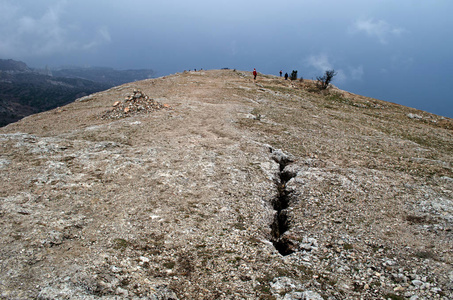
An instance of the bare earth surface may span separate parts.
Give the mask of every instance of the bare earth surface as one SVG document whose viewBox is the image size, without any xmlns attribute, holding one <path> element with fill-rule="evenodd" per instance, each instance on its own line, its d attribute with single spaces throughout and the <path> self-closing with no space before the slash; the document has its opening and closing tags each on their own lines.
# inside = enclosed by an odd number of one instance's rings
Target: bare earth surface
<svg viewBox="0 0 453 300">
<path fill-rule="evenodd" d="M 258 76 L 256 83 L 249 72 L 216 70 L 176 74 L 171 76 L 131 83 L 83 98 L 67 106 L 29 117 L 0 129 L 0 299 L 413 299 L 453 299 L 453 169 L 453 120 L 394 104 L 352 94 L 333 88 L 320 94 L 311 82 L 290 82 L 271 76 Z"/>
</svg>

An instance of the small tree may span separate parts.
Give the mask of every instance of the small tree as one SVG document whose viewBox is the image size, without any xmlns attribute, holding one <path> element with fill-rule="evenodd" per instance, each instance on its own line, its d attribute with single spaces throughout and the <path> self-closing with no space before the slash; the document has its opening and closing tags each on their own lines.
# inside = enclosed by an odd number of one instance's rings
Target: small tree
<svg viewBox="0 0 453 300">
<path fill-rule="evenodd" d="M 315 78 L 317 78 L 317 85 L 319 89 L 323 90 L 327 89 L 328 85 L 329 85 L 333 78 L 333 77 L 337 75 L 337 74 L 333 69 L 331 70 L 327 70 L 323 76 L 319 76 Z"/>
<path fill-rule="evenodd" d="M 290 77 L 290 80 L 297 80 L 297 70 L 293 70 Z"/>
</svg>

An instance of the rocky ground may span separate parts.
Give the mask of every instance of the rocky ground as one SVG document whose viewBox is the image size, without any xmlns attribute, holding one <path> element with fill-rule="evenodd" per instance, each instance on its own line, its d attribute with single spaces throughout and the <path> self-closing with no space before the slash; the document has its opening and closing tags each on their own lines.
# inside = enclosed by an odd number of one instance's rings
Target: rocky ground
<svg viewBox="0 0 453 300">
<path fill-rule="evenodd" d="M 184 73 L 128 84 L 82 98 L 67 106 L 29 117 L 0 129 L 0 271 L 0 299 L 420 299 L 453 299 L 452 236 L 453 214 L 453 120 L 398 105 L 352 94 L 332 87 L 321 94 L 311 81 L 286 81 L 276 77 L 260 75 L 256 82 L 248 71 L 216 70 Z"/>
</svg>

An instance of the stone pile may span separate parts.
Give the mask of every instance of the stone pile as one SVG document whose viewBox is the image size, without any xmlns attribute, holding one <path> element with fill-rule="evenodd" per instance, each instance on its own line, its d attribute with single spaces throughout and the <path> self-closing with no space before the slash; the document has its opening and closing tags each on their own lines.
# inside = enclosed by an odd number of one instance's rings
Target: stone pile
<svg viewBox="0 0 453 300">
<path fill-rule="evenodd" d="M 132 95 L 127 96 L 123 101 L 116 101 L 113 105 L 113 109 L 106 112 L 102 117 L 102 119 L 119 119 L 141 114 L 146 114 L 162 109 L 167 109 L 171 107 L 166 104 L 162 104 L 152 99 L 146 95 L 140 90 L 134 90 Z"/>
</svg>

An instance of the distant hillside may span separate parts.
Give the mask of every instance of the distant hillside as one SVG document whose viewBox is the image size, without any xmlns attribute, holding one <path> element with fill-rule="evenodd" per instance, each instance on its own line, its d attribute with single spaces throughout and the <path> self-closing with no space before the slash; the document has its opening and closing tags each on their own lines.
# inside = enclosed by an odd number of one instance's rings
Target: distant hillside
<svg viewBox="0 0 453 300">
<path fill-rule="evenodd" d="M 72 78 L 80 78 L 89 80 L 109 85 L 113 87 L 119 85 L 130 82 L 152 78 L 154 74 L 153 70 L 146 69 L 134 70 L 116 70 L 112 68 L 101 67 L 79 68 L 75 67 L 73 68 L 65 68 L 57 70 L 52 70 L 53 77 L 54 76 Z"/>
<path fill-rule="evenodd" d="M 0 59 L 0 71 L 17 71 L 21 72 L 26 71 L 30 71 L 30 70 L 27 65 L 23 62 L 10 59 L 6 60 Z"/>
<path fill-rule="evenodd" d="M 116 86 L 129 82 L 150 78 L 153 74 L 153 70 L 115 70 L 111 68 L 69 68 L 52 71 L 48 70 L 35 70 L 30 68 L 23 62 L 10 59 L 6 60 L 0 59 L 0 126 L 4 126 L 32 114 L 44 111 L 67 104 L 78 98 Z"/>
<path fill-rule="evenodd" d="M 0 126 L 4 126 L 8 124 L 16 121 L 28 115 L 48 110 L 71 102 L 80 97 L 107 89 L 111 86 L 103 83 L 98 83 L 84 79 L 55 77 L 37 73 L 32 71 L 25 63 L 11 60 L 0 60 Z"/>
</svg>

